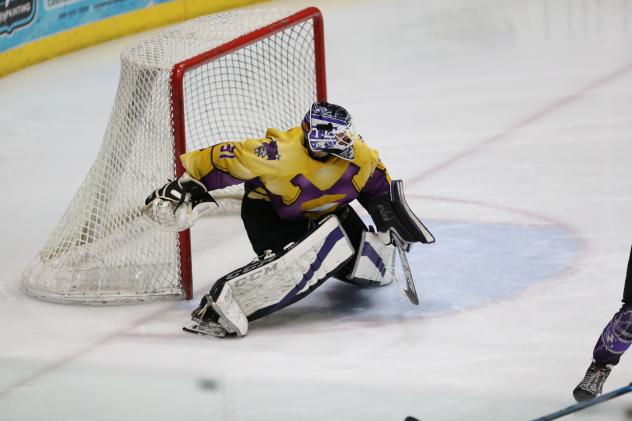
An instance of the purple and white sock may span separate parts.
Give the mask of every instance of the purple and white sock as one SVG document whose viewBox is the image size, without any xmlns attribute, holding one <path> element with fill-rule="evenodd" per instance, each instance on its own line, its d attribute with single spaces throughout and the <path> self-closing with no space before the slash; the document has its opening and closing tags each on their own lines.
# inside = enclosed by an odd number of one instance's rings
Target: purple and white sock
<svg viewBox="0 0 632 421">
<path fill-rule="evenodd" d="M 622 354 L 629 348 L 632 343 L 632 304 L 624 304 L 622 308 L 617 312 L 605 327 L 594 348 L 593 355 L 595 362 L 599 365 L 617 365 Z"/>
</svg>

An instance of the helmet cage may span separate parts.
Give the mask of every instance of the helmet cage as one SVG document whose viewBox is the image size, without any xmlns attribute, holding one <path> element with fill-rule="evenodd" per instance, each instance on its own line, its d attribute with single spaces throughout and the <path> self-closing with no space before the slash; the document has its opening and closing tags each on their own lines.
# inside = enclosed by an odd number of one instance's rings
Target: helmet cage
<svg viewBox="0 0 632 421">
<path fill-rule="evenodd" d="M 325 103 L 314 103 L 305 117 L 303 121 L 302 126 L 309 149 L 314 152 L 325 152 L 346 160 L 353 160 L 354 156 L 353 151 L 353 142 L 355 137 L 352 126 L 351 117 L 345 109 L 337 105 Z"/>
</svg>

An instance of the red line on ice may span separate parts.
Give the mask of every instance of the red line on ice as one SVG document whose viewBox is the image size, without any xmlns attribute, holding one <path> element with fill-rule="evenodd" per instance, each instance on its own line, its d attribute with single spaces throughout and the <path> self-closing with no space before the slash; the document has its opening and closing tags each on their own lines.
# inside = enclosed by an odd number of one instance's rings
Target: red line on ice
<svg viewBox="0 0 632 421">
<path fill-rule="evenodd" d="M 463 160 L 481 152 L 491 145 L 495 144 L 507 138 L 515 132 L 539 120 L 557 110 L 579 99 L 586 94 L 607 84 L 620 77 L 624 76 L 632 70 L 632 61 L 618 70 L 584 87 L 578 91 L 561 99 L 539 111 L 538 111 L 515 123 L 504 130 L 458 153 L 454 156 L 436 165 L 431 167 L 418 175 L 406 180 L 408 185 L 416 183 L 426 179 L 431 176 L 444 170 Z"/>
</svg>

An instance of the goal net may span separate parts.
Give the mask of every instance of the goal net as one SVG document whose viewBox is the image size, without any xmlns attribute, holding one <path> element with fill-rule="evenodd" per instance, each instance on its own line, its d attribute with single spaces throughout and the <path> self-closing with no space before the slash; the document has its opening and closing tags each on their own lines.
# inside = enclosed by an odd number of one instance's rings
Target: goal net
<svg viewBox="0 0 632 421">
<path fill-rule="evenodd" d="M 316 7 L 298 11 L 278 10 L 239 10 L 201 17 L 160 31 L 148 39 L 125 48 L 121 55 L 121 71 L 118 89 L 108 125 L 96 160 L 49 239 L 23 274 L 22 285 L 26 292 L 41 299 L 65 303 L 126 303 L 168 298 L 192 298 L 190 235 L 188 231 L 177 234 L 157 231 L 140 216 L 144 200 L 151 191 L 184 172 L 177 156 L 188 150 L 199 149 L 223 141 L 265 136 L 266 127 L 285 129 L 297 126 L 313 100 L 326 100 L 322 16 Z M 244 194 L 237 189 L 230 189 L 221 196 L 223 206 Z"/>
</svg>

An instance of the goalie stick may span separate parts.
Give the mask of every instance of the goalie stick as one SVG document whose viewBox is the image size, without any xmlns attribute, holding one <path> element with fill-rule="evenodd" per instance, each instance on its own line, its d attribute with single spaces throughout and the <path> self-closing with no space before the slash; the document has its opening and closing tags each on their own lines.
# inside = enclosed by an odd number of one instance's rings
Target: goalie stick
<svg viewBox="0 0 632 421">
<path fill-rule="evenodd" d="M 537 418 L 531 421 L 548 421 L 560 418 L 566 415 L 577 412 L 588 407 L 595 405 L 614 398 L 630 392 L 632 391 L 632 382 L 627 386 L 625 386 L 589 400 L 583 401 L 547 415 Z"/>
<path fill-rule="evenodd" d="M 405 245 L 394 232 L 391 232 L 392 241 L 398 252 L 403 273 L 406 280 L 406 286 L 405 288 L 394 274 L 393 275 L 398 286 L 410 301 L 413 305 L 419 305 L 419 300 L 414 281 L 407 257 L 406 252 L 410 249 L 410 245 Z"/>
</svg>

